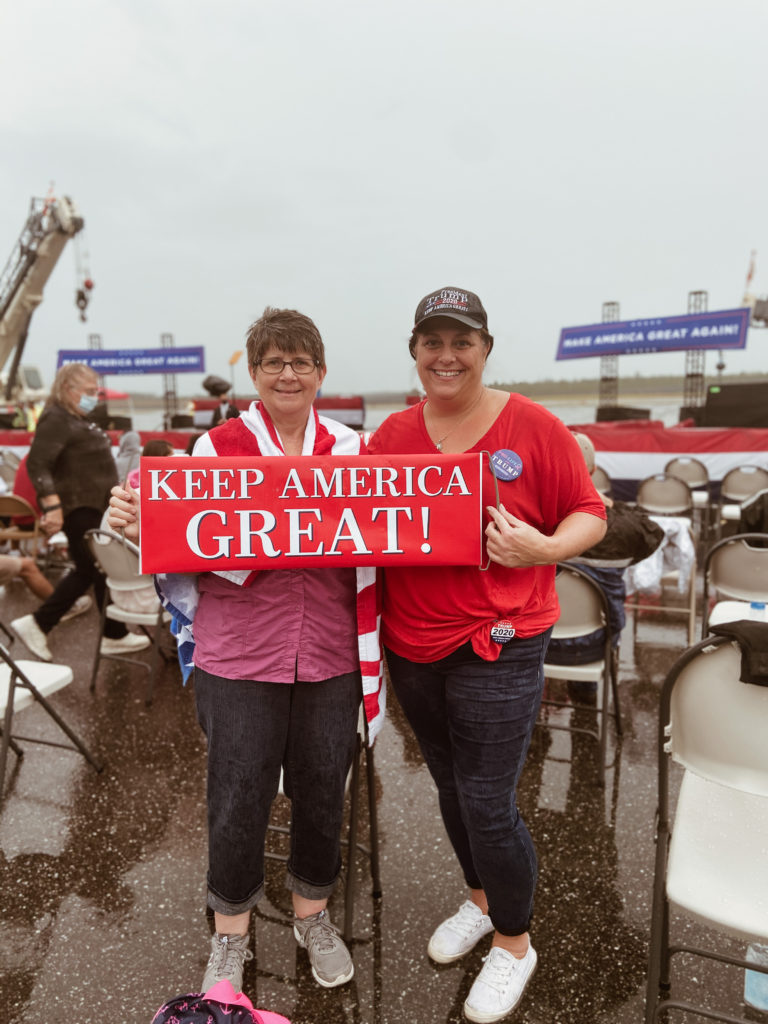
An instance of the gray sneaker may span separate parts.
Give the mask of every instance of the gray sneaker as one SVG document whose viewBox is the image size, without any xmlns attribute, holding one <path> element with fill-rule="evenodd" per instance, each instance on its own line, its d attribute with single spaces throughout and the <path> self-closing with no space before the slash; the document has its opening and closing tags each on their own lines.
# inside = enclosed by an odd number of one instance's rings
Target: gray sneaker
<svg viewBox="0 0 768 1024">
<path fill-rule="evenodd" d="M 52 662 L 53 658 L 47 644 L 46 636 L 40 628 L 32 614 L 29 614 L 11 621 L 11 626 L 29 650 L 43 661 Z"/>
<path fill-rule="evenodd" d="M 328 988 L 339 986 L 349 981 L 354 976 L 354 966 L 348 950 L 340 936 L 339 929 L 331 923 L 327 911 L 323 910 L 306 918 L 294 918 L 294 934 L 299 945 L 307 950 L 313 976 L 319 985 Z"/>
<path fill-rule="evenodd" d="M 214 933 L 211 942 L 211 951 L 200 992 L 205 993 L 214 985 L 221 981 L 230 980 L 235 993 L 242 992 L 244 963 L 253 958 L 253 953 L 248 947 L 249 935 L 231 935 Z"/>
</svg>

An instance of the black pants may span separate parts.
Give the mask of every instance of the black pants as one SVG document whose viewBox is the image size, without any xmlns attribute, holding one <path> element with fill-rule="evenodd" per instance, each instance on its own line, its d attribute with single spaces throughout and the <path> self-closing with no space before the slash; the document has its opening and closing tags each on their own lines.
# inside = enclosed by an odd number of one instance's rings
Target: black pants
<svg viewBox="0 0 768 1024">
<path fill-rule="evenodd" d="M 34 617 L 42 632 L 48 634 L 77 599 L 93 585 L 97 605 L 100 611 L 106 597 L 105 579 L 93 560 L 85 538 L 86 531 L 100 527 L 103 513 L 93 508 L 79 507 L 68 513 L 64 519 L 63 529 L 68 541 L 70 557 L 74 563 L 74 569 L 66 574 L 60 581 L 49 598 L 34 612 Z M 104 635 L 116 640 L 126 635 L 127 631 L 124 624 L 105 618 Z"/>
</svg>

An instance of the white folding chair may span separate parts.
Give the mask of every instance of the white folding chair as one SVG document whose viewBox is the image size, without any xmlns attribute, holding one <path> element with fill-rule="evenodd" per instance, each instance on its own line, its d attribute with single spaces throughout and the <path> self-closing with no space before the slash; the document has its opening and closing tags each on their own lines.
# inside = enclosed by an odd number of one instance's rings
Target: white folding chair
<svg viewBox="0 0 768 1024">
<path fill-rule="evenodd" d="M 750 604 L 755 601 L 768 603 L 768 535 L 757 533 L 736 534 L 719 541 L 709 549 L 705 557 L 703 575 L 702 639 L 706 636 L 711 625 L 743 618 L 750 618 Z M 711 599 L 713 594 L 718 601 L 710 608 Z"/>
<path fill-rule="evenodd" d="M 73 672 L 69 666 L 42 661 L 16 660 L 11 654 L 9 648 L 14 639 L 5 626 L 0 622 L 0 628 L 7 638 L 7 643 L 0 642 L 0 714 L 2 718 L 2 738 L 0 744 L 0 804 L 4 791 L 5 773 L 9 748 L 21 759 L 24 752 L 19 741 L 58 747 L 80 753 L 99 772 L 103 766 L 96 760 L 79 738 L 47 700 L 49 696 L 73 681 Z M 70 743 L 56 742 L 38 737 L 26 736 L 14 732 L 14 715 L 33 702 L 40 704 L 46 712 L 69 739 Z"/>
<path fill-rule="evenodd" d="M 721 482 L 717 526 L 718 536 L 722 533 L 723 523 L 737 523 L 741 520 L 742 504 L 759 491 L 768 488 L 768 470 L 756 465 L 748 464 L 732 469 L 726 473 Z"/>
<path fill-rule="evenodd" d="M 160 656 L 165 657 L 161 646 L 165 631 L 163 626 L 171 620 L 156 596 L 149 603 L 150 610 L 134 611 L 114 601 L 114 594 L 119 593 L 130 596 L 154 590 L 153 577 L 139 572 L 139 548 L 119 535 L 105 530 L 90 530 L 85 534 L 95 562 L 106 578 L 106 583 L 113 600 L 104 603 L 100 628 L 94 660 L 90 688 L 94 692 L 100 661 L 105 658 L 139 667 L 148 674 L 146 704 L 151 704 Z M 138 625 L 151 641 L 151 664 L 123 654 L 101 654 L 101 642 L 105 617 L 130 625 Z"/>
<path fill-rule="evenodd" d="M 711 522 L 711 495 L 709 474 L 706 466 L 701 460 L 687 456 L 677 456 L 667 462 L 664 468 L 664 473 L 675 477 L 686 482 L 690 489 L 694 512 L 699 520 L 701 536 L 706 538 L 709 533 Z"/>
<path fill-rule="evenodd" d="M 591 474 L 592 483 L 598 491 L 606 495 L 610 496 L 612 492 L 612 482 L 607 472 L 599 466 L 597 464 Z"/>
<path fill-rule="evenodd" d="M 652 520 L 664 529 L 665 538 L 658 550 L 642 562 L 629 566 L 625 573 L 628 596 L 627 604 L 633 608 L 633 634 L 637 644 L 637 631 L 640 610 L 664 612 L 668 615 L 685 616 L 687 623 L 687 644 L 694 644 L 696 637 L 696 551 L 690 519 L 685 516 L 663 515 L 652 515 Z M 651 567 L 657 570 L 652 583 L 660 590 L 659 602 L 649 600 L 648 592 L 650 580 L 646 578 Z M 685 604 L 674 604 L 666 602 L 669 586 L 674 584 L 679 595 L 684 596 Z"/>
<path fill-rule="evenodd" d="M 667 1009 L 687 1010 L 697 1015 L 737 1023 L 745 1019 L 671 996 L 671 962 L 678 952 L 752 970 L 757 965 L 723 952 L 722 940 L 713 946 L 669 942 L 673 923 L 678 931 L 678 915 L 743 941 L 768 941 L 768 872 L 765 865 L 768 846 L 768 749 L 765 738 L 768 719 L 768 687 L 741 682 L 741 649 L 726 637 L 710 637 L 689 649 L 670 669 L 662 688 L 657 732 L 658 790 L 655 869 L 645 1024 L 653 1024 Z M 679 773 L 672 773 L 672 761 L 683 769 L 675 810 L 671 812 L 670 792 Z M 687 985 L 691 985 L 703 962 L 694 959 Z"/>
<path fill-rule="evenodd" d="M 597 730 L 574 725 L 563 725 L 543 719 L 541 723 L 551 728 L 590 734 L 598 740 L 600 756 L 599 781 L 602 787 L 605 783 L 607 736 L 607 719 L 611 712 L 611 698 L 617 734 L 622 734 L 618 687 L 618 653 L 613 649 L 607 600 L 598 582 L 577 566 L 569 563 L 558 563 L 555 584 L 561 613 L 553 628 L 552 639 L 571 639 L 588 636 L 598 630 L 604 630 L 603 656 L 599 660 L 583 664 L 561 664 L 544 661 L 544 676 L 548 679 L 595 683 L 597 688 L 596 701 Z M 563 702 L 546 697 L 542 702 L 545 712 L 547 707 L 569 707 Z"/>
<path fill-rule="evenodd" d="M 649 514 L 672 516 L 691 516 L 693 508 L 693 500 L 690 488 L 686 481 L 665 473 L 657 473 L 639 482 L 636 498 L 637 505 Z"/>
</svg>

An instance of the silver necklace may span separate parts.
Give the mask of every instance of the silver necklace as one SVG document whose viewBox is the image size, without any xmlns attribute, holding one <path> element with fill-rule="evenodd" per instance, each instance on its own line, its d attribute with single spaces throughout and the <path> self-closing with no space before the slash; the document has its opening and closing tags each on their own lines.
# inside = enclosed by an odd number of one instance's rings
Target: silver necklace
<svg viewBox="0 0 768 1024">
<path fill-rule="evenodd" d="M 436 441 L 434 443 L 437 450 L 442 452 L 442 446 L 445 440 L 460 426 L 466 421 L 484 396 L 485 389 L 483 388 L 478 397 L 473 403 L 462 418 L 458 422 L 454 424 L 448 432 Z"/>
</svg>

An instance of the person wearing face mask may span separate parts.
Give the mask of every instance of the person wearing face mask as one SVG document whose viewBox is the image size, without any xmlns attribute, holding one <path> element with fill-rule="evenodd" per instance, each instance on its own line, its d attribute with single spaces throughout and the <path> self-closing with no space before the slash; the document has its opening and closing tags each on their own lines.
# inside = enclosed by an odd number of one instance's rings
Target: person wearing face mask
<svg viewBox="0 0 768 1024">
<path fill-rule="evenodd" d="M 92 560 L 85 537 L 86 531 L 99 527 L 113 485 L 117 483 L 117 473 L 109 437 L 87 418 L 98 402 L 98 377 L 86 364 L 72 362 L 59 370 L 37 427 L 27 461 L 28 472 L 41 512 L 41 527 L 48 536 L 64 530 L 74 568 L 63 577 L 53 592 L 35 612 L 15 620 L 10 624 L 29 650 L 42 660 L 52 661 L 46 637 L 92 584 L 100 609 L 106 597 L 104 578 Z M 128 632 L 123 624 L 106 618 L 101 645 L 103 654 L 115 654 L 141 650 L 149 645 L 149 637 Z"/>
</svg>

